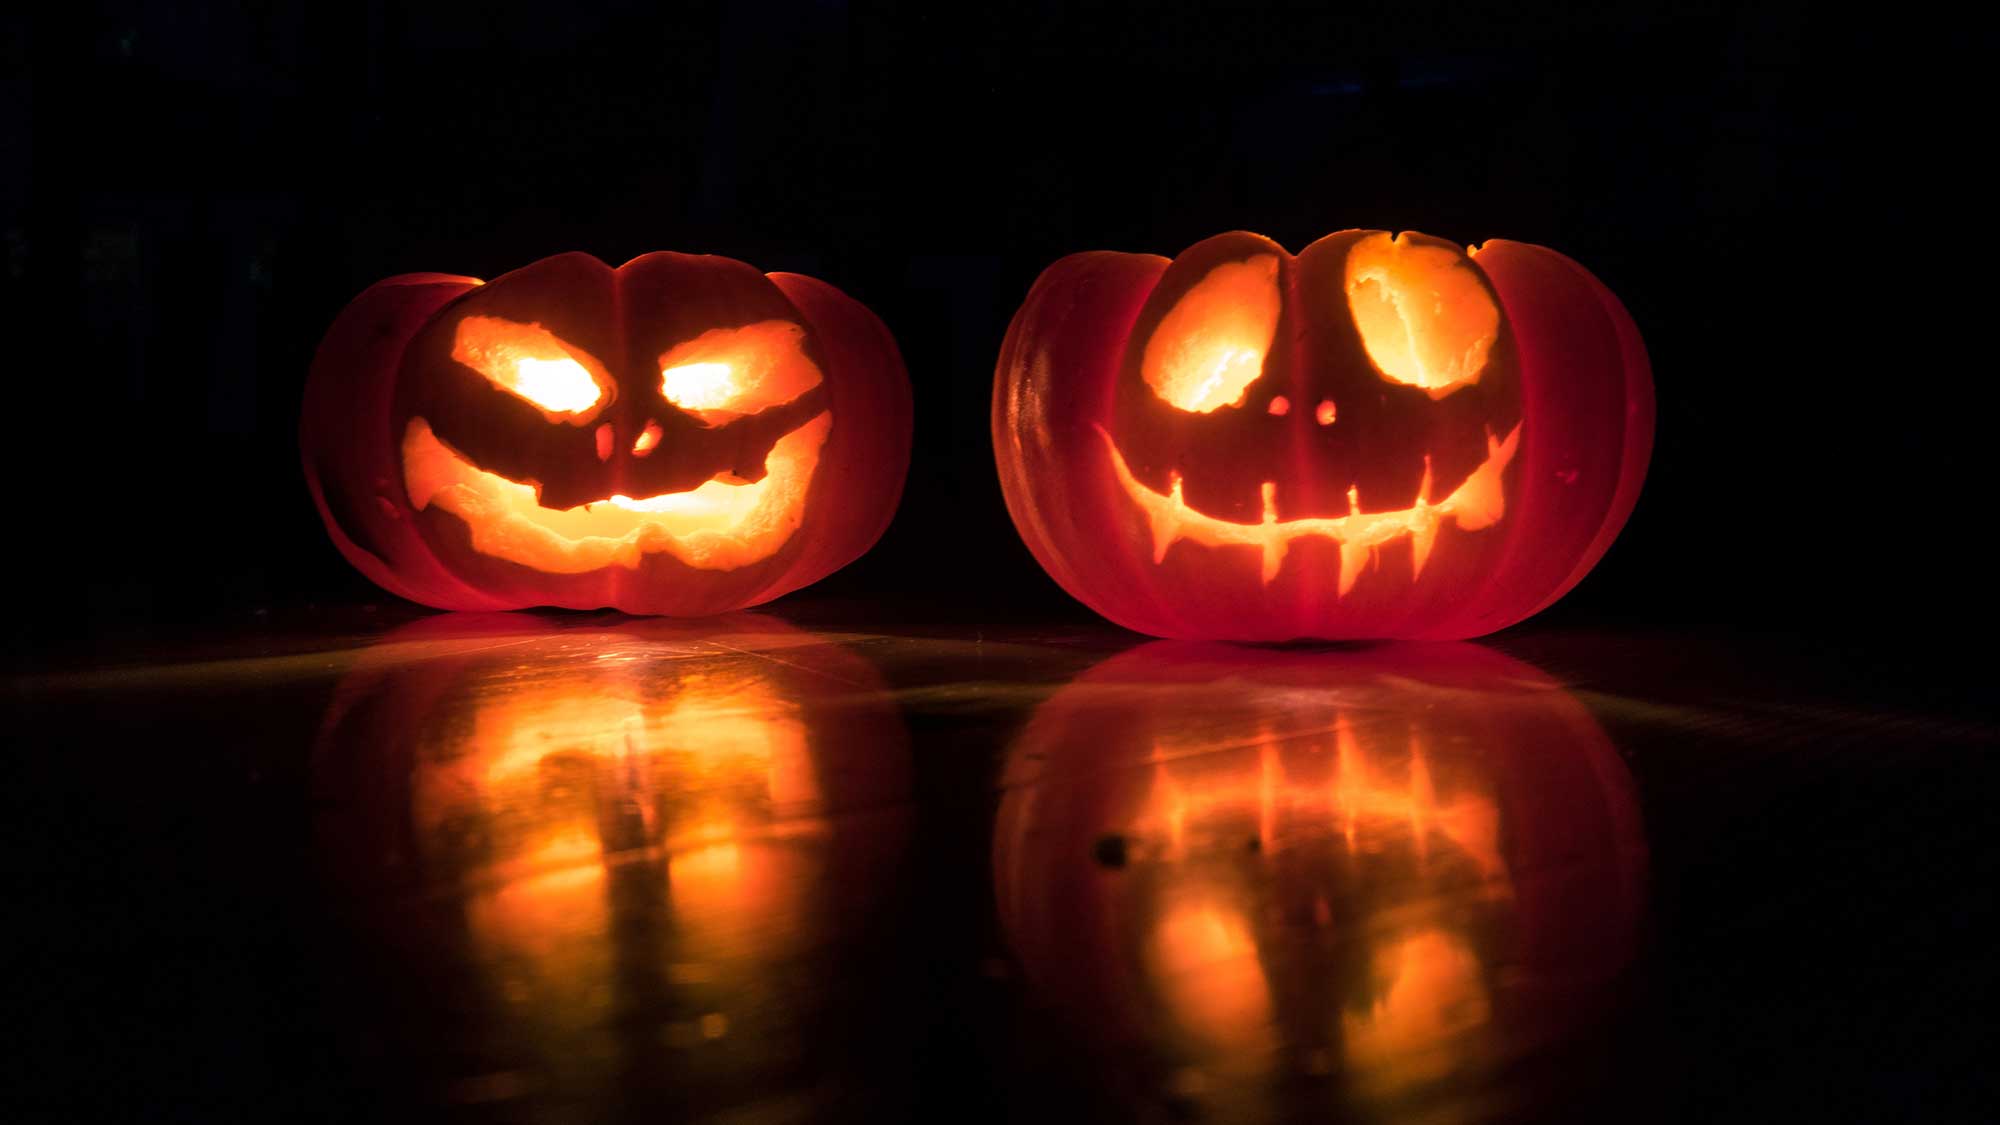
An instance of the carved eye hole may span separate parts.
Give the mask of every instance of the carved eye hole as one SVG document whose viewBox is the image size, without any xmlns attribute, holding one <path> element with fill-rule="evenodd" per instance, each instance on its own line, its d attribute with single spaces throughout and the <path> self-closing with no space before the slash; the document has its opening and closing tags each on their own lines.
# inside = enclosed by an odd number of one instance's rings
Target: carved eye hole
<svg viewBox="0 0 2000 1125">
<path fill-rule="evenodd" d="M 572 347 L 536 323 L 525 324 L 495 317 L 469 316 L 458 322 L 451 358 L 483 375 L 494 385 L 538 407 L 554 421 L 581 421 L 608 397 L 604 388 L 610 384 L 600 363 L 581 350 Z"/>
<path fill-rule="evenodd" d="M 1187 291 L 1161 321 L 1148 342 L 1140 365 L 1144 379 L 1158 397 L 1182 411 L 1205 413 L 1244 403 L 1249 386 L 1260 376 L 1275 333 L 1281 301 L 1277 282 L 1278 258 L 1272 255 L 1256 255 L 1245 261 L 1217 266 Z"/>
<path fill-rule="evenodd" d="M 1424 389 L 1434 399 L 1477 382 L 1499 329 L 1500 309 L 1467 260 L 1450 248 L 1377 234 L 1354 244 L 1346 262 L 1346 290 L 1351 313 L 1371 361 L 1386 380 Z"/>
<path fill-rule="evenodd" d="M 819 384 L 823 375 L 803 351 L 803 328 L 791 322 L 771 320 L 734 328 L 713 329 L 660 355 L 661 394 L 669 402 L 712 427 L 795 399 Z"/>
</svg>

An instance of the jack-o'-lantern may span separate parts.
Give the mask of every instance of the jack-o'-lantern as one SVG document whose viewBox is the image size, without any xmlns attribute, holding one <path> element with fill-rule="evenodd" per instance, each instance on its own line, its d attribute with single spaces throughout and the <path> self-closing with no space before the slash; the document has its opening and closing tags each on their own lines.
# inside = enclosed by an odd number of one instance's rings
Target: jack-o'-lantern
<svg viewBox="0 0 2000 1125">
<path fill-rule="evenodd" d="M 894 341 L 870 311 L 826 284 L 799 275 L 765 274 L 729 259 L 654 252 L 614 269 L 584 253 L 548 258 L 489 282 L 437 274 L 405 275 L 373 285 L 344 310 L 321 345 L 308 380 L 301 432 L 307 480 L 328 531 L 349 561 L 386 590 L 438 608 L 484 610 L 553 606 L 678 615 L 715 614 L 757 604 L 816 581 L 858 557 L 882 534 L 898 500 L 910 453 L 909 386 Z"/>
<path fill-rule="evenodd" d="M 1319 1085 L 1329 1107 L 1412 1110 L 1600 1026 L 1637 947 L 1644 899 L 1645 849 L 1631 780 L 1604 734 L 1580 704 L 1534 668 L 1472 645 L 1394 647 L 1358 652 L 1254 651 L 1203 643 L 1157 642 L 1099 664 L 1043 703 L 1008 752 L 994 844 L 996 892 L 1005 935 L 1028 980 L 1078 1034 L 1086 1056 L 1108 1053 L 1129 1097 L 1194 1103 L 1219 1119 L 1264 1119 L 1280 1087 L 1295 1106 L 1302 1086 Z"/>
<path fill-rule="evenodd" d="M 690 1112 L 722 1112 L 745 1092 L 791 1084 L 840 1048 L 813 1035 L 824 1005 L 866 1001 L 838 987 L 879 942 L 877 907 L 895 887 L 908 829 L 910 780 L 906 733 L 874 667 L 857 654 L 777 622 L 734 616 L 693 623 L 657 619 L 605 625 L 500 615 L 456 615 L 407 626 L 368 649 L 337 691 L 314 754 L 320 847 L 330 879 L 359 923 L 363 960 L 389 975 L 372 996 L 408 996 L 394 1012 L 366 1009 L 355 1022 L 434 1070 L 413 1077 L 449 1100 L 497 1096 L 565 1107 L 621 1089 L 620 1069 L 639 1068 Z M 427 1047 L 436 1040 L 454 1045 L 447 1058 Z M 507 1075 L 499 1096 L 480 1084 Z M 800 991 L 800 977 L 828 982 Z"/>
<path fill-rule="evenodd" d="M 1324 237 L 1295 257 L 1262 236 L 1240 232 L 1208 238 L 1175 258 L 1102 252 L 1071 255 L 1045 270 L 1012 322 L 997 368 L 992 424 L 1000 478 L 1013 521 L 1040 564 L 1071 594 L 1121 626 L 1167 637 L 1248 641 L 1363 638 L 1453 639 L 1481 635 L 1520 620 L 1560 597 L 1598 561 L 1633 509 L 1649 456 L 1654 418 L 1650 372 L 1639 336 L 1616 297 L 1573 261 L 1544 248 L 1496 240 L 1466 251 L 1430 236 L 1352 230 Z"/>
</svg>

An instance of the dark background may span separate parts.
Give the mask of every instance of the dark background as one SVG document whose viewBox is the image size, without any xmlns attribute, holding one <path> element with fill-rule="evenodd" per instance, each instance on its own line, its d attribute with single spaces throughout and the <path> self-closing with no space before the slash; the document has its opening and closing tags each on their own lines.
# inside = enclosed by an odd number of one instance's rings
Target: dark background
<svg viewBox="0 0 2000 1125">
<path fill-rule="evenodd" d="M 8 15 L 0 115 L 0 225 L 11 420 L 0 440 L 16 595 L 0 619 L 17 669 L 120 664 L 209 635 L 222 653 L 280 658 L 200 666 L 226 685 L 108 673 L 85 691 L 10 680 L 0 898 L 17 909 L 7 1056 L 28 1099 L 220 1119 L 364 1119 L 402 1093 L 324 1046 L 339 1001 L 372 994 L 335 972 L 306 820 L 318 799 L 303 755 L 334 673 L 282 659 L 413 616 L 345 566 L 318 525 L 296 459 L 300 386 L 318 338 L 344 303 L 378 278 L 419 269 L 492 277 L 548 254 L 581 248 L 613 264 L 654 249 L 720 253 L 825 279 L 871 306 L 900 341 L 916 394 L 916 453 L 900 516 L 874 552 L 774 611 L 956 646 L 980 623 L 1029 622 L 1048 651 L 1018 684 L 980 651 L 939 672 L 920 644 L 898 680 L 920 755 L 919 859 L 888 951 L 909 974 L 857 1020 L 929 1019 L 901 1029 L 929 1120 L 960 1109 L 959 1086 L 994 1119 L 1053 1120 L 1073 1093 L 1088 1110 L 1094 1075 L 1048 1077 L 1056 1049 L 980 990 L 992 765 L 1033 695 L 977 709 L 980 693 L 1059 680 L 1124 644 L 1042 575 L 1005 518 L 986 435 L 993 362 L 1010 316 L 1043 266 L 1095 247 L 1172 254 L 1208 234 L 1245 227 L 1294 248 L 1351 225 L 1544 243 L 1583 262 L 1624 299 L 1649 344 L 1659 395 L 1658 443 L 1646 490 L 1620 542 L 1564 602 L 1492 642 L 1590 696 L 1638 776 L 1653 854 L 1659 1042 L 1619 1049 L 1617 1120 L 1992 1119 L 1992 731 L 1986 663 L 1936 639 L 1979 635 L 1991 616 L 1993 454 L 1989 189 L 1969 158 L 1989 146 L 1986 37 L 1891 6 L 1850 21 L 1823 5 L 1312 3 L 1277 5 L 595 4 L 569 0 L 399 5 L 63 4 Z"/>
<path fill-rule="evenodd" d="M 1957 280 L 1982 237 L 1961 155 L 1974 141 L 1978 37 L 1879 13 L 1865 24 L 1796 2 L 1756 6 L 1492 4 L 1012 5 L 484 3 L 460 5 L 72 4 L 16 23 L 4 120 L 7 303 L 18 319 L 13 380 L 40 409 L 9 428 L 36 596 L 9 626 L 19 658 L 105 623 L 125 632 L 246 618 L 270 607 L 376 598 L 320 531 L 295 456 L 300 385 L 318 337 L 345 301 L 380 277 L 420 269 L 493 277 L 553 252 L 584 249 L 613 264 L 654 249 L 719 253 L 828 280 L 873 307 L 900 340 L 916 393 L 916 453 L 900 517 L 877 549 L 820 590 L 860 600 L 891 588 L 961 612 L 1080 615 L 1018 543 L 1001 505 L 986 432 L 992 365 L 1009 318 L 1039 270 L 1065 253 L 1099 247 L 1169 254 L 1223 229 L 1255 229 L 1294 249 L 1346 226 L 1418 229 L 1465 243 L 1501 236 L 1553 246 L 1587 265 L 1624 299 L 1645 336 L 1658 380 L 1660 438 L 1646 491 L 1621 542 L 1550 619 L 1963 628 L 1987 603 L 1975 540 L 1985 515 L 1983 297 Z"/>
</svg>

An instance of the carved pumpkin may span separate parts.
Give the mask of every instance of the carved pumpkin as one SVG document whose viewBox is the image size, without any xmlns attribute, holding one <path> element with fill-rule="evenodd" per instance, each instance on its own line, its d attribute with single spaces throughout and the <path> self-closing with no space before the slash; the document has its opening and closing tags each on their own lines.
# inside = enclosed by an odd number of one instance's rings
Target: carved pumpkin
<svg viewBox="0 0 2000 1125">
<path fill-rule="evenodd" d="M 1324 1081 L 1328 1095 L 1383 1109 L 1450 1090 L 1487 1090 L 1468 1074 L 1494 1074 L 1595 1024 L 1636 951 L 1644 905 L 1646 854 L 1632 780 L 1590 713 L 1537 669 L 1474 645 L 1392 646 L 1357 652 L 1264 651 L 1159 641 L 1101 663 L 1043 703 L 1008 751 L 994 842 L 995 890 L 1006 939 L 1036 991 L 1057 1006 L 1085 1045 L 1136 1069 L 1137 1097 L 1193 1098 L 1216 1119 L 1262 1120 L 1274 1114 L 1277 1092 Z"/>
<path fill-rule="evenodd" d="M 905 730 L 876 670 L 863 656 L 782 623 L 746 615 L 693 624 L 659 619 L 605 625 L 516 615 L 455 615 L 416 622 L 371 645 L 343 679 L 323 722 L 313 764 L 320 848 L 330 884 L 345 891 L 370 956 L 392 979 L 359 997 L 363 1019 L 421 1061 L 465 1068 L 456 1075 L 421 1075 L 422 1084 L 474 1082 L 499 1071 L 519 1093 L 570 1107 L 618 1088 L 620 1061 L 637 1046 L 648 1068 L 690 1112 L 721 1113 L 747 1090 L 783 1084 L 837 1047 L 817 1034 L 829 1006 L 874 1000 L 842 992 L 850 958 L 873 944 L 874 906 L 894 890 L 909 828 L 910 764 Z"/>
<path fill-rule="evenodd" d="M 731 259 L 661 252 L 614 269 L 581 252 L 548 258 L 489 282 L 438 274 L 403 275 L 371 286 L 340 314 L 319 349 L 308 381 L 301 432 L 306 475 L 323 520 L 342 554 L 378 585 L 412 600 L 445 609 L 509 609 L 543 605 L 682 615 L 717 613 L 756 604 L 816 581 L 859 556 L 881 535 L 896 505 L 908 463 L 911 423 L 908 382 L 893 340 L 870 311 L 826 284 L 794 274 L 764 274 Z"/>
<path fill-rule="evenodd" d="M 1630 513 L 1644 475 L 1654 429 L 1651 378 L 1641 340 L 1616 297 L 1574 262 L 1544 248 L 1496 240 L 1467 252 L 1430 236 L 1349 230 L 1323 238 L 1295 257 L 1268 239 L 1241 231 L 1209 238 L 1175 258 L 1103 252 L 1070 255 L 1043 272 L 1010 326 L 997 368 L 992 431 L 1008 511 L 1036 559 L 1069 593 L 1122 626 L 1167 637 L 1255 641 L 1307 638 L 1469 638 L 1515 623 L 1562 596 L 1597 562 Z"/>
</svg>

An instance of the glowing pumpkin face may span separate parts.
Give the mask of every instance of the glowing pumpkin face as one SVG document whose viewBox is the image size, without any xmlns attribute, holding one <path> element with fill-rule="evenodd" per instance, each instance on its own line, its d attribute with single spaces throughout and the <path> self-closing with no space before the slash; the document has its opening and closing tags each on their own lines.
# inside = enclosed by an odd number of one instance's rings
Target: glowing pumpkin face
<svg viewBox="0 0 2000 1125">
<path fill-rule="evenodd" d="M 1071 593 L 1121 625 L 1165 636 L 1268 641 L 1308 637 L 1465 637 L 1494 630 L 1530 614 L 1568 589 L 1609 545 L 1635 501 L 1652 437 L 1651 384 L 1637 335 L 1611 295 L 1573 263 L 1541 248 L 1493 242 L 1471 254 L 1426 235 L 1351 231 L 1322 238 L 1298 256 L 1247 232 L 1215 236 L 1173 259 L 1101 253 L 1071 256 L 1045 272 L 1011 327 L 997 372 L 993 429 L 1003 488 L 1017 526 L 1044 567 Z"/>
<path fill-rule="evenodd" d="M 764 275 L 731 260 L 657 253 L 613 269 L 583 253 L 552 257 L 488 283 L 429 275 L 383 282 L 355 301 L 336 324 L 315 363 L 303 432 L 309 478 L 336 543 L 365 573 L 393 591 L 442 608 L 611 607 L 641 613 L 706 614 L 755 604 L 820 578 L 865 551 L 885 526 L 907 466 L 910 422 L 907 383 L 892 341 L 868 311 L 821 283 L 790 275 Z"/>
<path fill-rule="evenodd" d="M 1631 780 L 1606 736 L 1582 706 L 1536 669 L 1475 646 L 1391 646 L 1356 652 L 1267 652 L 1164 641 L 1107 660 L 1043 703 L 1008 752 L 993 846 L 1000 920 L 1027 976 L 1087 1040 L 1124 1063 L 1143 1058 L 1170 1095 L 1196 1075 L 1205 1117 L 1254 1120 L 1272 1116 L 1268 1095 L 1320 1078 L 1337 1094 L 1370 1105 L 1482 1086 L 1439 1083 L 1480 1067 L 1498 1068 L 1591 1026 L 1603 996 L 1634 955 L 1643 908 L 1645 846 Z"/>
</svg>

